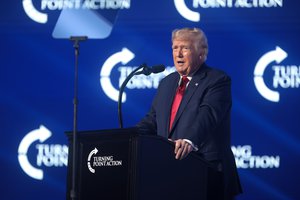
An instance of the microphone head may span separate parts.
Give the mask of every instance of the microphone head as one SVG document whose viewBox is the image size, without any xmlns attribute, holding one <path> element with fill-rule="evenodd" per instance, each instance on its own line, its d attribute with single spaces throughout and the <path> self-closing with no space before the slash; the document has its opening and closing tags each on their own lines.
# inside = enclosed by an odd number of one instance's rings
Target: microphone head
<svg viewBox="0 0 300 200">
<path fill-rule="evenodd" d="M 151 70 L 152 73 L 159 73 L 164 71 L 165 70 L 165 66 L 161 64 L 162 65 L 157 65 L 152 67 Z"/>
<path fill-rule="evenodd" d="M 152 73 L 159 73 L 165 70 L 165 66 L 163 65 L 157 65 L 150 67 L 149 67 L 145 64 L 144 64 L 139 67 L 143 67 L 142 70 L 136 72 L 135 75 L 139 75 L 142 74 L 147 76 L 151 74 Z"/>
</svg>

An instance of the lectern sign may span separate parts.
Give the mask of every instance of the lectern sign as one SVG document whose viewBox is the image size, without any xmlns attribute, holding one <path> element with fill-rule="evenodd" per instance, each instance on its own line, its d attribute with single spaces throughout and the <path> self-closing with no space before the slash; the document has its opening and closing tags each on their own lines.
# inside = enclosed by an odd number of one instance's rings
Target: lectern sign
<svg viewBox="0 0 300 200">
<path fill-rule="evenodd" d="M 78 179 L 78 199 L 125 200 L 137 200 L 196 199 L 206 200 L 208 184 L 208 174 L 215 179 L 213 169 L 209 169 L 206 163 L 197 155 L 193 153 L 188 157 L 180 162 L 174 158 L 173 144 L 164 138 L 137 132 L 135 128 L 130 129 L 117 129 L 97 131 L 78 132 L 78 138 L 80 138 L 78 152 L 79 158 L 77 163 L 78 167 L 77 175 Z M 68 171 L 67 194 L 71 192 L 71 175 L 70 170 L 72 166 L 68 164 Z M 193 182 L 188 184 L 178 185 L 178 181 L 193 180 L 197 180 L 197 185 Z M 180 170 L 186 172 L 177 177 L 173 175 Z M 166 192 L 166 187 L 172 188 L 172 192 Z M 72 145 L 72 135 L 69 133 L 70 142 Z M 70 162 L 73 160 L 70 152 L 69 157 Z M 155 146 L 152 152 L 148 150 Z M 68 196 L 66 200 L 72 200 Z"/>
<path fill-rule="evenodd" d="M 91 173 L 95 173 L 96 172 L 95 168 L 100 167 L 107 167 L 122 166 L 122 160 L 114 160 L 114 156 L 113 155 L 97 156 L 95 155 L 98 153 L 98 149 L 96 147 L 91 151 L 90 152 L 88 156 L 87 166 L 89 170 Z"/>
</svg>

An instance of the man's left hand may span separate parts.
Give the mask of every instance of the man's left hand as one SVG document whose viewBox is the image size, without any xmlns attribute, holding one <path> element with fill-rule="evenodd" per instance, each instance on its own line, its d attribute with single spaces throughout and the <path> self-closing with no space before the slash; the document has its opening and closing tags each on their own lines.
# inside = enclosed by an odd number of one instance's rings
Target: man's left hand
<svg viewBox="0 0 300 200">
<path fill-rule="evenodd" d="M 175 157 L 176 159 L 180 159 L 180 160 L 186 157 L 193 149 L 192 145 L 186 141 L 182 139 L 179 139 L 174 141 L 175 143 L 175 149 L 174 153 L 176 154 Z"/>
</svg>

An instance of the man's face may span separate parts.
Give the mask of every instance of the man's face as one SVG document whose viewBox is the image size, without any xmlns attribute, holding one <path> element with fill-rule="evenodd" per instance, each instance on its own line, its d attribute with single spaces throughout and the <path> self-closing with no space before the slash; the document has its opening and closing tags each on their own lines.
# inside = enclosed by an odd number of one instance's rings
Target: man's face
<svg viewBox="0 0 300 200">
<path fill-rule="evenodd" d="M 200 62 L 201 58 L 199 53 L 197 53 L 191 40 L 184 40 L 174 39 L 173 42 L 172 46 L 173 52 L 173 59 L 177 72 L 181 75 L 188 75 L 196 71 L 200 66 Z"/>
</svg>

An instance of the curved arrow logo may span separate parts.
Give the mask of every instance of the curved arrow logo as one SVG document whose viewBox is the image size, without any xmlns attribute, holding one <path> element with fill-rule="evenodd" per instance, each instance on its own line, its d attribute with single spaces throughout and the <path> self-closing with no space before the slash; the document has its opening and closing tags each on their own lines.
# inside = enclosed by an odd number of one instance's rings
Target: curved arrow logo
<svg viewBox="0 0 300 200">
<path fill-rule="evenodd" d="M 32 0 L 23 0 L 23 2 L 22 2 L 25 13 L 33 20 L 39 23 L 46 23 L 48 19 L 48 15 L 44 13 L 38 11 L 38 9 L 37 11 L 33 5 Z"/>
<path fill-rule="evenodd" d="M 20 143 L 18 150 L 18 157 L 19 163 L 24 172 L 31 177 L 38 180 L 42 180 L 43 178 L 43 171 L 40 169 L 33 167 L 30 163 L 28 159 L 27 154 L 29 148 L 32 143 L 36 141 L 40 141 L 41 143 L 48 139 L 52 134 L 45 126 L 41 125 L 39 129 L 34 130 L 30 132 L 24 137 Z"/>
<path fill-rule="evenodd" d="M 188 8 L 185 3 L 185 0 L 174 0 L 174 3 L 177 10 L 181 16 L 188 20 L 195 22 L 199 22 L 200 20 L 200 13 L 196 12 L 193 11 Z"/>
<path fill-rule="evenodd" d="M 279 102 L 280 97 L 279 92 L 275 91 L 272 90 L 267 87 L 264 81 L 263 75 L 265 70 L 270 63 L 276 61 L 277 65 L 278 64 L 286 58 L 288 54 L 283 50 L 279 47 L 277 46 L 275 50 L 271 51 L 268 52 L 261 57 L 258 61 L 255 67 L 254 72 L 254 81 L 256 88 L 261 95 L 266 99 L 270 101 L 277 102 Z"/>
<path fill-rule="evenodd" d="M 136 56 L 128 49 L 124 47 L 121 51 L 116 53 L 112 55 L 106 60 L 101 69 L 100 76 L 100 84 L 105 94 L 110 98 L 115 101 L 118 101 L 118 96 L 119 90 L 115 89 L 111 82 L 110 77 L 111 72 L 115 65 L 119 63 L 120 62 L 124 65 L 126 64 Z M 122 102 L 126 102 L 126 94 L 124 93 L 122 98 Z"/>
<path fill-rule="evenodd" d="M 96 148 L 94 149 L 89 153 L 88 158 L 88 163 L 87 161 L 88 168 L 90 172 L 95 173 L 95 168 L 94 170 L 91 166 L 91 162 L 90 162 L 92 155 L 96 155 L 98 153 L 98 149 Z"/>
</svg>

